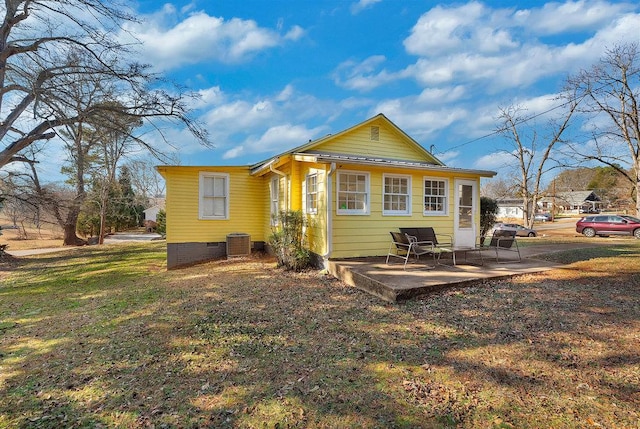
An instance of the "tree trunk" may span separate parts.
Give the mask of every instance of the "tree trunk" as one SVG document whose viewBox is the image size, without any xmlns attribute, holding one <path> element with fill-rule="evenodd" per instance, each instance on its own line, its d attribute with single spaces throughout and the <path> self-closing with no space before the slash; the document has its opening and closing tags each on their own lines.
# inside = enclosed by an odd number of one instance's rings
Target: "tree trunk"
<svg viewBox="0 0 640 429">
<path fill-rule="evenodd" d="M 101 204 L 100 213 L 100 226 L 99 239 L 98 243 L 101 245 L 104 244 L 104 238 L 106 234 L 106 206 L 105 208 L 106 201 L 103 200 Z"/>
<path fill-rule="evenodd" d="M 79 238 L 76 234 L 76 223 L 71 224 L 65 224 L 63 229 L 64 231 L 64 238 L 63 245 L 68 246 L 81 246 L 87 244 L 86 240 Z"/>
</svg>

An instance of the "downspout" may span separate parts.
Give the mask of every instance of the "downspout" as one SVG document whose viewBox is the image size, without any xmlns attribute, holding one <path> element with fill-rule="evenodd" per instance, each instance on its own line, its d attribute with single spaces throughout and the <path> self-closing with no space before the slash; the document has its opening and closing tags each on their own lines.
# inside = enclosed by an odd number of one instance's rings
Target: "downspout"
<svg viewBox="0 0 640 429">
<path fill-rule="evenodd" d="M 332 162 L 329 171 L 327 174 L 326 187 L 326 230 L 327 244 L 326 242 L 327 249 L 326 253 L 323 255 L 323 259 L 325 268 L 328 268 L 328 259 L 332 251 L 332 236 L 333 232 L 332 219 L 332 177 L 336 170 L 336 163 Z"/>
<path fill-rule="evenodd" d="M 274 168 L 272 164 L 269 167 L 269 168 L 271 172 L 280 176 L 284 178 L 285 182 L 284 190 L 285 194 L 284 199 L 285 205 L 285 209 L 288 210 L 289 209 L 288 198 L 288 193 L 289 195 L 288 188 L 289 184 L 288 186 L 287 176 L 285 173 Z"/>
</svg>

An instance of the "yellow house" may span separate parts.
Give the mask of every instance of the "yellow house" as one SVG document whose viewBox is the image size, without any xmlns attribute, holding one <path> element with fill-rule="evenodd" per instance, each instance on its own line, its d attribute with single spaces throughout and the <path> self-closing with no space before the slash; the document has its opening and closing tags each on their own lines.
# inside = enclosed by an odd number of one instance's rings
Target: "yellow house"
<svg viewBox="0 0 640 429">
<path fill-rule="evenodd" d="M 389 231 L 397 231 L 399 227 L 432 226 L 439 233 L 452 235 L 457 246 L 472 245 L 476 242 L 480 226 L 479 186 L 481 177 L 493 177 L 496 172 L 447 167 L 381 113 L 338 134 L 331 134 L 254 165 L 227 167 L 205 166 L 159 166 L 158 170 L 166 180 L 167 246 L 168 268 L 226 256 L 228 237 L 242 236 L 255 249 L 263 249 L 272 231 L 272 215 L 284 209 L 303 211 L 308 223 L 306 234 L 308 247 L 320 266 L 329 259 L 386 255 L 390 241 Z"/>
</svg>

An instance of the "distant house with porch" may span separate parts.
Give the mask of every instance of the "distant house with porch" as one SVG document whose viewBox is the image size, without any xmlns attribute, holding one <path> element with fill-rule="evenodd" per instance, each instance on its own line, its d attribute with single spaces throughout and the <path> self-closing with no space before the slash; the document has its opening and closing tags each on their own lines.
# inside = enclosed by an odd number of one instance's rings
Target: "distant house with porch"
<svg viewBox="0 0 640 429">
<path fill-rule="evenodd" d="M 555 196 L 547 196 L 539 200 L 539 205 L 543 211 L 551 211 L 555 203 L 556 212 L 562 212 L 570 214 L 576 214 L 584 212 L 593 212 L 601 209 L 602 205 L 601 198 L 591 190 L 586 190 L 582 191 L 575 191 L 557 192 Z"/>
</svg>

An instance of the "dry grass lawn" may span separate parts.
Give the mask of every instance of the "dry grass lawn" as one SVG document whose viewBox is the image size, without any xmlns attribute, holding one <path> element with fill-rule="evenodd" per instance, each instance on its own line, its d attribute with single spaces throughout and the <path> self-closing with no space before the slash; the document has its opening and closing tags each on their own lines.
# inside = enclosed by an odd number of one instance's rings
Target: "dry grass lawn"
<svg viewBox="0 0 640 429">
<path fill-rule="evenodd" d="M 604 248 L 558 255 L 554 257 L 570 264 L 565 269 L 467 288 L 453 289 L 399 305 L 385 303 L 317 272 L 294 274 L 279 271 L 271 259 L 213 262 L 180 270 L 165 271 L 163 243 L 128 244 L 85 248 L 80 251 L 0 261 L 0 427 L 60 428 L 69 427 L 356 428 L 639 428 L 640 420 L 640 246 L 636 240 L 619 240 Z"/>
<path fill-rule="evenodd" d="M 7 228 L 12 226 L 11 222 L 6 218 L 0 216 L 0 225 L 2 228 L 0 238 L 0 245 L 8 245 L 7 250 L 21 250 L 30 249 L 57 248 L 63 246 L 63 234 L 59 227 L 51 226 L 44 228 L 38 229 L 29 224 L 19 229 Z"/>
</svg>

